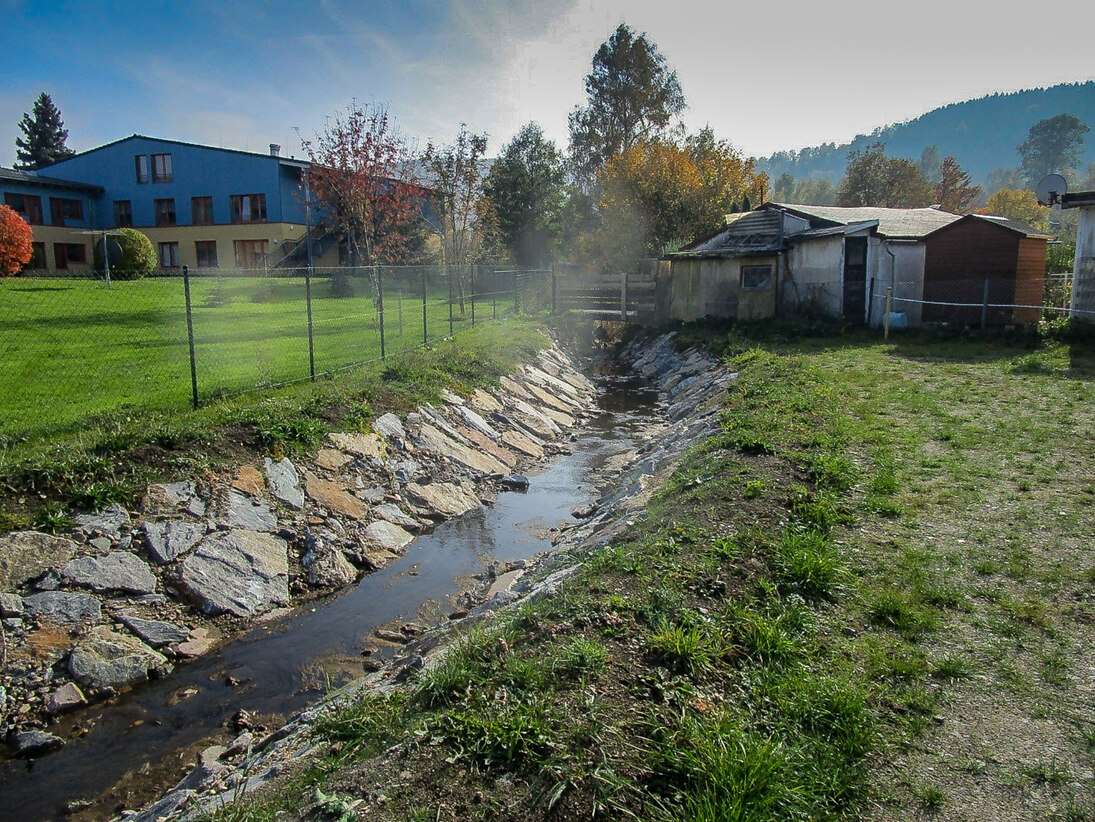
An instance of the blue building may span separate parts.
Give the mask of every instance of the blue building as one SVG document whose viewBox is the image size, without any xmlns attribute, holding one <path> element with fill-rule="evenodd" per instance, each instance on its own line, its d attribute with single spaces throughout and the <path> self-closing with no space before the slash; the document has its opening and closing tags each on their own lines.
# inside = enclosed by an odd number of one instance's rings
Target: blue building
<svg viewBox="0 0 1095 822">
<path fill-rule="evenodd" d="M 76 245 L 84 244 L 81 267 L 91 263 L 92 236 L 77 231 L 131 227 L 147 235 L 156 247 L 160 268 L 232 267 L 258 269 L 302 263 L 306 225 L 302 181 L 308 162 L 280 156 L 279 146 L 271 144 L 269 155 L 135 135 L 81 153 L 44 168 L 45 174 L 0 170 L 0 190 L 6 203 L 23 206 L 15 209 L 26 216 L 44 253 L 35 263 L 50 269 L 70 269 L 76 266 Z M 316 265 L 337 264 L 338 252 L 335 241 L 322 238 L 313 248 Z M 72 246 L 71 253 L 54 251 L 58 246 Z M 55 228 L 65 236 L 52 237 Z"/>
</svg>

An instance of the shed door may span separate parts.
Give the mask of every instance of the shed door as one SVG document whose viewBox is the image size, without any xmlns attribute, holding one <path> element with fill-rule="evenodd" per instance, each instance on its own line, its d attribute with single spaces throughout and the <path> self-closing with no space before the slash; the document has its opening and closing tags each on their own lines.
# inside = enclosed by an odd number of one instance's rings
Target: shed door
<svg viewBox="0 0 1095 822">
<path fill-rule="evenodd" d="M 865 317 L 865 302 L 867 258 L 867 237 L 850 237 L 845 239 L 845 253 L 843 279 L 843 315 L 846 321 L 857 324 L 863 324 Z"/>
</svg>

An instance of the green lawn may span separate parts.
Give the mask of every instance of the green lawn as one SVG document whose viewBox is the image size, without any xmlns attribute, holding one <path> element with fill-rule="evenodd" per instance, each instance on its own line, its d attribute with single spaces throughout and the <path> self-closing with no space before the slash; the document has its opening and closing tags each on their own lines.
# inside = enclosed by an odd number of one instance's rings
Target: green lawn
<svg viewBox="0 0 1095 822">
<path fill-rule="evenodd" d="M 109 290 L 101 281 L 73 279 L 18 279 L 0 282 L 0 360 L 3 364 L 3 390 L 0 394 L 0 435 L 32 438 L 77 427 L 89 416 L 122 410 L 168 410 L 186 407 L 192 399 L 183 280 L 179 277 L 114 283 Z M 198 392 L 201 400 L 309 377 L 308 327 L 304 279 L 241 277 L 194 277 L 191 284 Z M 312 285 L 315 370 L 319 374 L 380 358 L 380 318 L 368 281 L 354 280 L 350 295 L 335 297 L 330 278 L 316 278 Z M 450 335 L 448 285 L 436 277 L 428 285 L 424 329 L 422 284 L 416 275 L 384 283 L 386 353 L 408 349 Z M 513 308 L 508 294 L 478 299 L 475 319 L 481 321 Z M 470 304 L 462 321 L 457 310 L 455 329 L 470 324 Z"/>
</svg>

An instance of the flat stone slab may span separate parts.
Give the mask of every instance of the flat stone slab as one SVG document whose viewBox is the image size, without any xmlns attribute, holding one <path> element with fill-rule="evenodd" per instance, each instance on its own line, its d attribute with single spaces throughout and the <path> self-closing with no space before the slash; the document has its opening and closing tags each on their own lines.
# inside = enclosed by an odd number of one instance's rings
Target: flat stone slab
<svg viewBox="0 0 1095 822">
<path fill-rule="evenodd" d="M 331 471 L 337 471 L 354 460 L 354 457 L 339 450 L 331 448 L 323 448 L 318 453 L 315 462 L 316 466 Z"/>
<path fill-rule="evenodd" d="M 385 459 L 386 447 L 382 438 L 374 433 L 367 434 L 361 433 L 332 433 L 327 436 L 337 449 L 360 458 L 374 460 L 380 463 Z"/>
<path fill-rule="evenodd" d="M 186 481 L 168 484 L 151 484 L 147 486 L 145 494 L 141 504 L 141 509 L 146 515 L 155 516 L 163 516 L 176 513 L 182 509 L 192 506 L 194 500 L 199 501 L 204 512 L 204 503 L 197 497 L 195 485 L 192 481 Z"/>
<path fill-rule="evenodd" d="M 485 413 L 499 412 L 503 410 L 504 406 L 492 395 L 481 389 L 477 388 L 474 391 L 470 399 L 471 404 L 476 408 Z"/>
<path fill-rule="evenodd" d="M 265 492 L 265 483 L 262 475 L 253 465 L 245 464 L 239 468 L 235 477 L 232 482 L 232 486 L 243 493 L 253 497 L 259 497 Z"/>
<path fill-rule="evenodd" d="M 0 590 L 10 591 L 27 583 L 38 577 L 50 568 L 60 568 L 76 555 L 78 548 L 77 544 L 71 540 L 34 531 L 19 531 L 0 536 Z"/>
<path fill-rule="evenodd" d="M 64 746 L 64 740 L 57 736 L 41 730 L 28 730 L 11 734 L 10 743 L 14 750 L 16 758 L 31 758 L 52 752 Z"/>
<path fill-rule="evenodd" d="M 24 606 L 22 597 L 13 593 L 0 593 L 0 617 L 4 618 L 21 617 L 24 612 Z"/>
<path fill-rule="evenodd" d="M 374 431 L 384 437 L 390 439 L 401 440 L 406 438 L 406 432 L 400 419 L 394 413 L 386 413 L 373 422 Z"/>
<path fill-rule="evenodd" d="M 304 474 L 306 490 L 308 497 L 327 509 L 332 510 L 345 516 L 360 520 L 366 515 L 367 511 L 366 505 L 335 482 L 323 479 L 305 470 Z"/>
<path fill-rule="evenodd" d="M 533 395 L 520 383 L 510 377 L 502 376 L 499 380 L 499 385 L 508 393 L 527 400 L 533 399 Z"/>
<path fill-rule="evenodd" d="M 145 619 L 130 611 L 122 611 L 118 616 L 125 626 L 147 644 L 154 648 L 159 648 L 187 641 L 190 635 L 189 629 L 168 622 Z"/>
<path fill-rule="evenodd" d="M 519 458 L 515 453 L 502 445 L 500 441 L 492 440 L 480 432 L 474 429 L 462 427 L 460 431 L 472 446 L 493 457 L 511 468 L 515 467 Z"/>
<path fill-rule="evenodd" d="M 465 424 L 469 427 L 483 434 L 491 440 L 498 440 L 501 434 L 489 424 L 486 419 L 475 411 L 465 406 L 460 406 L 455 409 L 457 414 L 462 417 Z"/>
<path fill-rule="evenodd" d="M 117 689 L 146 680 L 152 674 L 162 675 L 170 671 L 172 667 L 164 656 L 153 650 L 136 638 L 110 630 L 105 626 L 100 626 L 79 642 L 69 655 L 68 666 L 69 673 L 80 683 L 96 690 Z"/>
<path fill-rule="evenodd" d="M 541 445 L 519 431 L 511 431 L 502 432 L 502 441 L 506 446 L 535 459 L 542 459 L 544 455 L 544 449 Z"/>
<path fill-rule="evenodd" d="M 245 530 L 214 533 L 204 538 L 191 555 L 180 564 L 180 580 L 183 588 L 206 614 L 230 613 L 239 616 L 251 616 L 276 605 L 289 603 L 287 545 L 285 541 L 269 534 Z"/>
<path fill-rule="evenodd" d="M 372 513 L 384 520 L 399 526 L 405 529 L 413 529 L 417 530 L 420 526 L 419 522 L 413 517 L 406 513 L 394 503 L 384 503 L 373 507 Z"/>
<path fill-rule="evenodd" d="M 293 463 L 287 458 L 275 461 L 267 457 L 264 461 L 265 472 L 271 491 L 276 499 L 296 510 L 302 510 L 304 506 L 304 494 L 301 488 L 299 475 Z"/>
<path fill-rule="evenodd" d="M 141 528 L 147 544 L 150 559 L 157 564 L 165 564 L 188 552 L 205 534 L 207 530 L 206 525 L 178 520 L 142 523 Z"/>
<path fill-rule="evenodd" d="M 128 511 L 116 504 L 111 504 L 97 513 L 83 514 L 75 516 L 76 526 L 75 531 L 88 535 L 101 533 L 116 539 L 120 536 L 121 527 L 130 524 L 130 517 Z"/>
<path fill-rule="evenodd" d="M 147 564 L 133 554 L 123 551 L 116 551 L 101 557 L 88 556 L 75 559 L 66 564 L 61 571 L 62 577 L 72 585 L 100 592 L 117 591 L 136 594 L 147 594 L 155 591 L 157 581 Z"/>
<path fill-rule="evenodd" d="M 411 498 L 428 509 L 445 518 L 455 517 L 475 508 L 480 504 L 478 497 L 456 485 L 449 483 L 431 483 L 427 484 L 411 483 L 406 486 L 406 491 Z"/>
<path fill-rule="evenodd" d="M 353 583 L 357 578 L 357 569 L 346 559 L 341 550 L 327 546 L 317 547 L 307 567 L 307 577 L 309 584 L 319 587 L 340 587 Z"/>
<path fill-rule="evenodd" d="M 506 473 L 509 468 L 492 456 L 479 452 L 448 437 L 442 431 L 426 423 L 422 423 L 419 435 L 419 444 L 425 449 L 453 460 L 480 474 Z"/>
<path fill-rule="evenodd" d="M 367 539 L 385 550 L 396 552 L 412 541 L 415 537 L 398 525 L 384 520 L 380 520 L 372 523 L 365 528 L 364 535 Z"/>
<path fill-rule="evenodd" d="M 570 416 L 574 414 L 574 408 L 551 393 L 543 388 L 531 384 L 527 387 L 534 395 L 539 403 L 544 407 Z"/>
<path fill-rule="evenodd" d="M 62 686 L 50 696 L 47 706 L 47 711 L 51 714 L 56 715 L 79 708 L 87 703 L 86 697 L 76 684 L 69 682 Z"/>
<path fill-rule="evenodd" d="M 230 489 L 223 519 L 223 523 L 232 529 L 273 532 L 278 528 L 276 515 L 265 501 L 254 499 L 235 489 Z"/>
<path fill-rule="evenodd" d="M 46 591 L 25 597 L 24 604 L 26 614 L 37 619 L 46 619 L 67 624 L 78 624 L 101 620 L 101 607 L 98 599 L 90 595 L 57 591 Z"/>
</svg>

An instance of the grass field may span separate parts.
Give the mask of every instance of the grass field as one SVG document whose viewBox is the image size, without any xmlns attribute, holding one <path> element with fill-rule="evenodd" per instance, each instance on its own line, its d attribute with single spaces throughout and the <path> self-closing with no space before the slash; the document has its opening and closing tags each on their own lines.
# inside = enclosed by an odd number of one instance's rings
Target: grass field
<svg viewBox="0 0 1095 822">
<path fill-rule="evenodd" d="M 300 819 L 347 812 L 377 820 L 628 819 L 677 820 L 813 819 L 1086 820 L 1095 817 L 1095 660 L 1090 627 L 1095 617 L 1095 520 L 1089 515 L 1095 496 L 1095 352 L 1090 345 L 1021 338 L 941 339 L 909 334 L 886 344 L 871 335 L 791 340 L 760 330 L 744 333 L 708 327 L 686 329 L 681 339 L 717 350 L 740 375 L 727 396 L 722 431 L 692 452 L 622 537 L 590 556 L 579 577 L 489 629 L 468 634 L 443 664 L 398 693 L 372 696 L 327 717 L 315 731 L 331 747 L 265 794 L 214 815 L 218 819 Z"/>
<path fill-rule="evenodd" d="M 116 282 L 108 289 L 101 281 L 72 279 L 15 279 L 0 282 L 0 362 L 4 363 L 0 396 L 0 434 L 12 438 L 35 438 L 80 427 L 89 416 L 129 409 L 142 412 L 183 408 L 191 403 L 191 380 L 182 277 Z M 194 277 L 191 284 L 198 393 L 202 402 L 224 395 L 309 378 L 308 327 L 304 279 L 243 277 Z M 330 278 L 316 278 L 312 286 L 315 370 L 321 373 L 380 358 L 380 318 L 368 281 L 353 281 L 349 296 L 334 297 Z M 449 336 L 448 284 L 435 275 L 428 283 L 424 319 L 422 282 L 418 275 L 386 282 L 384 328 L 387 354 L 405 350 Z M 476 308 L 479 322 L 512 309 L 512 295 L 500 292 L 478 298 Z M 462 319 L 457 308 L 456 329 L 471 324 L 469 304 Z"/>
</svg>

